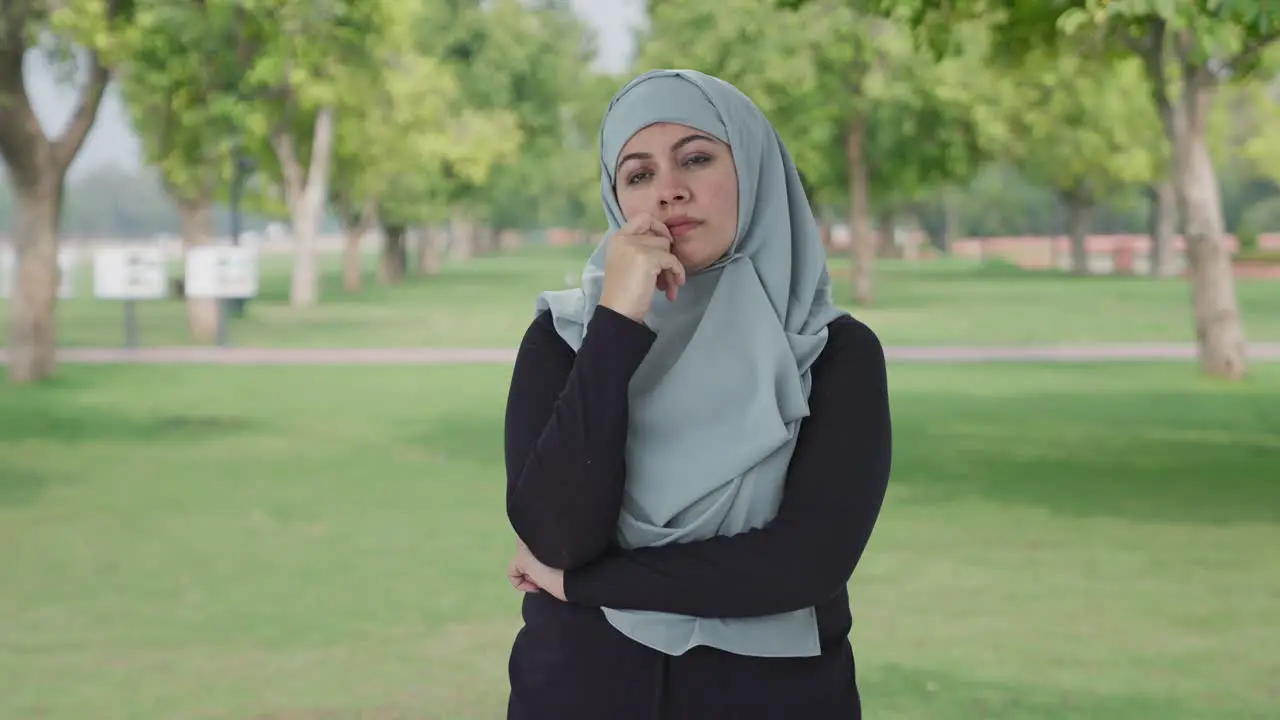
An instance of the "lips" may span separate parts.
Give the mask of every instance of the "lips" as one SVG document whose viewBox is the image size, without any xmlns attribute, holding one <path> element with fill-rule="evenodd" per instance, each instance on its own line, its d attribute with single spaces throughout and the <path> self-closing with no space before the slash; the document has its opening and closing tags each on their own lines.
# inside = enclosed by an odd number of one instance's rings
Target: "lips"
<svg viewBox="0 0 1280 720">
<path fill-rule="evenodd" d="M 665 224 L 674 238 L 678 238 L 686 234 L 702 224 L 702 221 L 697 220 L 690 218 L 674 218 L 667 221 Z"/>
</svg>

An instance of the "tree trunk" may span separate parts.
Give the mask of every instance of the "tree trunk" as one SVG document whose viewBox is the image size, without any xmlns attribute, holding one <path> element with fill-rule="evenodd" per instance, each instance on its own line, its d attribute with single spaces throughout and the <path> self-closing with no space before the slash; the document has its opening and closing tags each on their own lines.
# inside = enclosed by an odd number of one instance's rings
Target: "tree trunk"
<svg viewBox="0 0 1280 720">
<path fill-rule="evenodd" d="M 294 262 L 291 279 L 290 292 L 290 306 L 296 309 L 308 308 L 317 305 L 319 298 L 319 267 L 315 241 L 318 223 L 315 213 L 309 211 L 307 202 L 302 201 L 291 212 L 291 224 L 294 247 Z"/>
<path fill-rule="evenodd" d="M 830 252 L 833 248 L 832 243 L 832 233 L 831 222 L 823 215 L 818 217 L 820 239 L 822 246 L 826 252 Z"/>
<path fill-rule="evenodd" d="M 877 224 L 877 232 L 876 241 L 878 258 L 899 259 L 901 255 L 900 250 L 895 241 L 895 236 L 897 224 L 897 215 L 893 208 L 885 208 L 878 213 Z"/>
<path fill-rule="evenodd" d="M 406 228 L 402 225 L 389 225 L 384 227 L 383 240 L 379 270 L 379 281 L 385 284 L 393 284 L 401 282 L 405 277 L 408 261 L 406 239 Z"/>
<path fill-rule="evenodd" d="M 450 222 L 450 233 L 451 237 L 450 250 L 451 259 L 457 261 L 465 261 L 470 259 L 474 256 L 475 242 L 475 226 L 464 213 L 455 212 Z"/>
<path fill-rule="evenodd" d="M 943 191 L 944 226 L 943 237 L 943 246 L 939 249 L 946 254 L 950 254 L 961 228 L 960 202 L 955 189 L 949 188 Z"/>
<path fill-rule="evenodd" d="M 368 200 L 358 214 L 347 217 L 344 227 L 343 283 L 345 292 L 356 293 L 362 289 L 363 281 L 363 264 L 362 243 L 369 230 L 376 226 L 377 204 L 376 200 Z"/>
<path fill-rule="evenodd" d="M 290 292 L 290 305 L 295 308 L 308 308 L 317 304 L 319 299 L 319 273 L 316 243 L 316 236 L 327 188 L 335 126 L 334 108 L 324 107 L 317 113 L 313 132 L 310 164 L 305 176 L 295 148 L 294 137 L 288 129 L 282 128 L 272 133 L 272 145 L 280 162 L 290 212 L 295 252 Z"/>
<path fill-rule="evenodd" d="M 476 227 L 474 231 L 474 252 L 478 255 L 485 255 L 492 254 L 496 247 L 496 243 L 497 231 L 485 223 Z"/>
<path fill-rule="evenodd" d="M 56 316 L 60 270 L 58 263 L 58 224 L 62 195 L 62 180 L 49 178 L 46 170 L 33 186 L 16 188 L 17 211 L 15 259 L 17 271 L 12 288 L 10 304 L 10 377 L 21 384 L 52 376 L 56 366 L 57 329 Z"/>
<path fill-rule="evenodd" d="M 185 197 L 175 192 L 174 196 L 179 215 L 184 262 L 186 254 L 192 249 L 208 243 L 211 229 L 211 199 L 209 195 L 189 197 Z M 189 333 L 192 341 L 198 344 L 212 344 L 216 342 L 220 309 L 218 300 L 214 298 L 201 298 L 185 297 Z"/>
<path fill-rule="evenodd" d="M 1180 204 L 1184 207 L 1188 265 L 1200 362 L 1204 371 L 1211 375 L 1239 379 L 1246 372 L 1245 337 L 1238 304 L 1234 273 L 1225 237 L 1221 203 L 1216 176 L 1201 122 L 1192 124 L 1200 129 L 1188 134 L 1183 145 L 1186 161 L 1179 179 Z"/>
<path fill-rule="evenodd" d="M 1059 194 L 1066 214 L 1065 222 L 1071 249 L 1071 268 L 1073 273 L 1081 276 L 1090 274 L 1087 240 L 1095 205 L 1081 193 L 1065 191 Z"/>
<path fill-rule="evenodd" d="M 1196 336 L 1200 366 L 1205 374 L 1236 379 L 1243 377 L 1246 371 L 1245 338 L 1238 305 L 1233 268 L 1226 242 L 1219 186 L 1208 147 L 1206 128 L 1216 86 L 1208 68 L 1184 60 L 1182 64 L 1182 94 L 1178 103 L 1170 105 L 1172 122 L 1166 124 L 1173 147 L 1175 192 L 1184 230 Z"/>
<path fill-rule="evenodd" d="M 875 237 L 871 227 L 868 199 L 868 169 L 865 162 L 864 145 L 866 123 L 864 118 L 858 118 L 850 125 L 846 138 L 846 154 L 849 178 L 849 221 L 851 236 L 850 250 L 852 269 L 851 281 L 854 299 L 858 304 L 867 305 L 874 303 L 873 270 L 876 253 Z"/>
<path fill-rule="evenodd" d="M 419 249 L 418 262 L 418 272 L 423 275 L 434 275 L 439 272 L 441 264 L 441 252 L 445 240 L 442 229 L 433 226 L 419 228 L 417 233 Z"/>
<path fill-rule="evenodd" d="M 0 156 L 4 161 L 17 204 L 14 243 L 17 272 L 11 292 L 9 341 L 10 377 L 15 382 L 28 383 L 53 375 L 56 368 L 57 327 L 56 313 L 60 272 L 58 264 L 58 229 L 65 175 L 94 122 L 110 73 L 92 52 L 87 82 L 80 88 L 76 105 L 61 135 L 51 141 L 44 133 L 25 90 L 23 66 L 28 41 L 27 13 L 33 11 L 30 3 L 9 4 L 0 16 Z"/>
<path fill-rule="evenodd" d="M 920 220 L 918 210 L 913 208 L 906 212 L 906 231 L 903 235 L 900 250 L 900 254 L 903 260 L 908 263 L 917 263 L 920 259 L 920 248 L 924 235 L 923 224 Z"/>
<path fill-rule="evenodd" d="M 1226 243 L 1220 193 L 1205 134 L 1216 83 L 1213 73 L 1205 62 L 1192 56 L 1192 30 L 1180 30 L 1169 36 L 1162 21 L 1151 21 L 1147 51 L 1143 55 L 1152 92 L 1172 152 L 1175 193 L 1185 240 L 1197 346 L 1201 370 L 1206 374 L 1239 380 L 1246 372 L 1245 336 L 1237 299 L 1234 274 Z M 1167 51 L 1172 49 L 1177 55 L 1180 85 L 1177 104 L 1171 100 L 1165 71 Z"/>
<path fill-rule="evenodd" d="M 344 291 L 348 293 L 357 293 L 361 291 L 363 282 L 362 249 L 361 245 L 367 230 L 361 222 L 344 225 L 343 282 Z"/>
<path fill-rule="evenodd" d="M 1171 179 L 1164 179 L 1152 185 L 1148 190 L 1150 204 L 1148 224 L 1148 230 L 1151 241 L 1150 265 L 1149 272 L 1154 277 L 1167 277 L 1173 275 L 1174 244 L 1177 228 L 1177 209 L 1175 188 Z"/>
</svg>

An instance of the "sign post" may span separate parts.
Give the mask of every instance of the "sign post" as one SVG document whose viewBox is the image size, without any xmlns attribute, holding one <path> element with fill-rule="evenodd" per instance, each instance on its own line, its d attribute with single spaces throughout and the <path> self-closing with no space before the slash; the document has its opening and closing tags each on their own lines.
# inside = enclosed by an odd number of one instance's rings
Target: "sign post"
<svg viewBox="0 0 1280 720">
<path fill-rule="evenodd" d="M 218 344 L 224 347 L 228 345 L 227 319 L 230 301 L 248 299 L 256 296 L 258 289 L 258 273 L 256 249 L 242 246 L 224 246 L 208 245 L 190 249 L 187 253 L 185 273 L 185 292 L 188 297 L 215 299 L 219 301 Z"/>
<path fill-rule="evenodd" d="M 241 246 L 241 221 L 240 202 L 245 182 L 254 168 L 254 164 L 251 158 L 244 153 L 238 137 L 234 145 L 233 155 L 234 159 L 234 169 L 230 192 L 231 230 L 231 244 L 235 246 Z M 229 300 L 223 305 L 229 305 L 233 314 L 237 317 L 244 316 L 247 297 L 238 297 Z"/>
<path fill-rule="evenodd" d="M 139 347 L 139 334 L 135 303 L 140 300 L 161 300 L 167 296 L 165 257 L 160 247 L 137 247 L 101 248 L 94 252 L 94 295 L 99 299 L 123 301 L 124 315 L 124 341 L 127 348 Z"/>
<path fill-rule="evenodd" d="M 125 345 L 129 348 L 136 348 L 139 346 L 137 317 L 136 316 L 136 306 L 135 301 L 131 300 L 124 301 L 125 317 Z"/>
</svg>

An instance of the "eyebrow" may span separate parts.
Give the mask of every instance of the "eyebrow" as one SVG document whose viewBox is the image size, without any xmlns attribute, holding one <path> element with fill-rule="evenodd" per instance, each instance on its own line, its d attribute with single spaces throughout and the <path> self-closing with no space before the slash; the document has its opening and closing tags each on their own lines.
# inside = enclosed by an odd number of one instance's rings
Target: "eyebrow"
<svg viewBox="0 0 1280 720">
<path fill-rule="evenodd" d="M 716 140 L 704 134 L 695 133 L 686 136 L 675 142 L 669 149 L 673 152 L 690 143 L 700 140 L 705 140 L 711 142 L 717 142 Z M 617 167 L 620 168 L 629 160 L 643 160 L 652 158 L 652 154 L 645 152 L 633 152 L 626 155 L 618 162 Z"/>
</svg>

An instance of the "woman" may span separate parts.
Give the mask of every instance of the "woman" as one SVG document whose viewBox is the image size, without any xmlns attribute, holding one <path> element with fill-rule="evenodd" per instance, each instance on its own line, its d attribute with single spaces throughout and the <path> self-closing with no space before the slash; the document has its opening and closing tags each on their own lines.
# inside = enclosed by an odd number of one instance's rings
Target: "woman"
<svg viewBox="0 0 1280 720">
<path fill-rule="evenodd" d="M 507 511 L 520 542 L 508 578 L 524 595 L 523 626 L 511 652 L 508 720 L 844 719 L 861 717 L 852 656 L 847 583 L 877 519 L 889 476 L 891 435 L 883 350 L 871 330 L 832 304 L 823 248 L 794 164 L 775 130 L 751 101 L 726 82 L 690 70 L 648 72 L 627 84 L 612 101 L 601 125 L 602 194 L 611 232 L 588 261 L 580 289 L 543 293 L 515 362 L 506 415 Z"/>
</svg>

